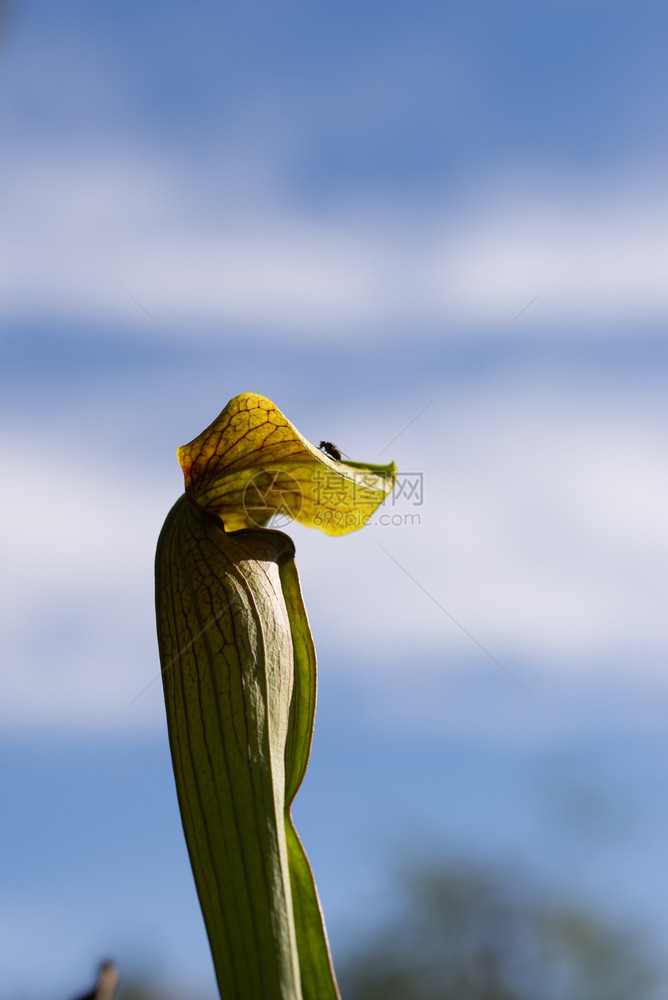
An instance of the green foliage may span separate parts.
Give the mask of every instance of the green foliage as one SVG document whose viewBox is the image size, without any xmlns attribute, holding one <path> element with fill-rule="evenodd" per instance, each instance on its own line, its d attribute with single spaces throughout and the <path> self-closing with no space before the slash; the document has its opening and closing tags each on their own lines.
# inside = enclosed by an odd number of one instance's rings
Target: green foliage
<svg viewBox="0 0 668 1000">
<path fill-rule="evenodd" d="M 401 912 L 345 965 L 340 977 L 345 1000 L 650 1000 L 656 996 L 659 974 L 651 958 L 632 934 L 609 924 L 604 918 L 576 907 L 552 903 L 519 878 L 467 866 L 415 871 L 406 884 L 406 894 Z"/>
</svg>

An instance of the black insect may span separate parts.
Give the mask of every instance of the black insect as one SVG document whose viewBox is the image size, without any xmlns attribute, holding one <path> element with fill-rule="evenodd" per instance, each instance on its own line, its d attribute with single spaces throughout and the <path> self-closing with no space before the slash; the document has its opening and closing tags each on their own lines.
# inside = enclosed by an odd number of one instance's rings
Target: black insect
<svg viewBox="0 0 668 1000">
<path fill-rule="evenodd" d="M 333 443 L 326 441 L 320 441 L 319 448 L 325 452 L 328 456 L 338 461 L 342 460 L 341 459 L 341 453 L 337 447 Z"/>
</svg>

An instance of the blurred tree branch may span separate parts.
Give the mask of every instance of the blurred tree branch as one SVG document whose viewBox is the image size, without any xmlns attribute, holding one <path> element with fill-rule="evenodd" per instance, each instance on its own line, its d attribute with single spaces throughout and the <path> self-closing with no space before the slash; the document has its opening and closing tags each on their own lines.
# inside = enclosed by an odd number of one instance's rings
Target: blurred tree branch
<svg viewBox="0 0 668 1000">
<path fill-rule="evenodd" d="M 115 994 L 119 979 L 118 969 L 113 962 L 105 961 L 100 966 L 97 981 L 92 991 L 82 996 L 75 999 L 77 1000 L 113 1000 Z"/>
</svg>

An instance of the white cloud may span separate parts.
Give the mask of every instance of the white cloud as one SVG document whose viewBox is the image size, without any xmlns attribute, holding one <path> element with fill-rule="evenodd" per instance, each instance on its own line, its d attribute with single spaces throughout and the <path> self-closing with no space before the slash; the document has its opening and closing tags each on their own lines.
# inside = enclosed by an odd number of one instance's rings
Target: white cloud
<svg viewBox="0 0 668 1000">
<path fill-rule="evenodd" d="M 658 410 L 639 401 L 635 414 L 617 412 L 614 402 L 583 392 L 581 398 L 539 397 L 525 390 L 501 397 L 470 395 L 449 414 L 453 429 L 444 441 L 442 429 L 425 419 L 410 443 L 411 468 L 424 471 L 424 506 L 398 505 L 399 514 L 420 514 L 421 525 L 372 527 L 337 546 L 299 534 L 301 564 L 312 578 L 319 628 L 342 654 L 346 647 L 363 650 L 371 669 L 386 670 L 388 660 L 410 659 L 447 671 L 471 657 L 485 657 L 435 601 L 504 665 L 530 664 L 536 672 L 557 670 L 564 677 L 606 669 L 630 656 L 632 671 L 663 678 L 668 632 L 664 613 L 668 551 L 668 471 Z M 332 578 L 325 597 L 317 583 L 325 571 Z M 377 540 L 406 572 L 372 544 Z M 337 614 L 329 614 L 325 602 L 343 605 Z M 352 557 L 356 564 L 354 581 L 347 580 Z"/>
<path fill-rule="evenodd" d="M 418 431 L 395 445 L 400 469 L 424 472 L 424 505 L 399 504 L 388 513 L 420 514 L 421 524 L 374 526 L 337 541 L 293 527 L 305 597 L 321 656 L 331 669 L 370 679 L 410 669 L 413 679 L 453 676 L 472 665 L 495 672 L 499 670 L 435 601 L 537 698 L 542 684 L 578 684 L 585 678 L 626 677 L 626 682 L 658 690 L 665 686 L 668 475 L 657 401 L 635 398 L 632 410 L 618 411 L 613 400 L 568 388 L 568 396 L 504 385 L 504 395 L 469 393 L 449 397 L 448 434 L 424 417 Z M 13 491 L 4 496 L 2 515 L 4 677 L 0 713 L 4 726 L 124 728 L 163 725 L 153 618 L 152 559 L 160 523 L 176 495 L 173 468 L 157 479 L 152 467 L 141 480 L 135 455 L 123 465 L 93 453 L 81 464 L 66 461 L 62 441 L 82 442 L 82 431 L 34 425 L 3 443 L 3 463 L 15 471 Z M 416 584 L 373 542 L 377 541 L 415 578 Z M 392 426 L 385 413 L 374 413 L 375 426 Z M 85 433 L 95 436 L 95 416 Z M 153 446 L 163 447 L 158 428 Z"/>
<path fill-rule="evenodd" d="M 275 188 L 266 185 L 255 199 L 247 189 L 235 202 L 234 189 L 225 195 L 226 177 L 197 181 L 173 161 L 85 152 L 66 156 L 37 151 L 24 162 L 5 163 L 1 300 L 5 320 L 37 316 L 81 321 L 115 321 L 127 330 L 139 317 L 124 292 L 129 290 L 146 308 L 196 332 L 199 324 L 278 332 L 297 341 L 330 331 L 349 339 L 384 332 L 439 329 L 439 336 L 458 337 L 476 323 L 499 325 L 542 291 L 532 314 L 534 323 L 559 326 L 559 337 L 599 335 L 668 319 L 668 291 L 664 262 L 668 257 L 668 200 L 660 187 L 623 182 L 586 197 L 551 181 L 491 185 L 487 193 L 481 188 L 477 202 L 425 216 L 394 207 L 352 204 L 329 215 L 291 207 Z"/>
<path fill-rule="evenodd" d="M 76 442 L 76 432 L 62 436 L 37 426 L 2 442 L 6 467 L 15 470 L 14 488 L 4 492 L 0 511 L 3 527 L 0 543 L 5 584 L 2 597 L 3 685 L 3 722 L 6 727 L 41 726 L 45 728 L 68 726 L 121 729 L 144 723 L 159 705 L 160 683 L 129 711 L 126 706 L 159 671 L 153 631 L 152 563 L 155 543 L 163 518 L 173 500 L 159 482 L 152 485 L 103 459 L 88 459 L 63 445 L 63 441 Z"/>
</svg>

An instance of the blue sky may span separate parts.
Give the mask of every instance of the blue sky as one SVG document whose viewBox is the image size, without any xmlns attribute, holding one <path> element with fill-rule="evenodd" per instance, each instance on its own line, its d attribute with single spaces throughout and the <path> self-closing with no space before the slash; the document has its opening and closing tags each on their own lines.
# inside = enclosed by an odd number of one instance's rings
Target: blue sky
<svg viewBox="0 0 668 1000">
<path fill-rule="evenodd" d="M 665 387 L 668 321 L 664 7 L 651 3 L 304 4 L 226 6 L 202 0 L 196 4 L 14 3 L 6 19 L 0 59 L 2 124 L 1 429 L 3 442 L 2 789 L 5 811 L 0 922 L 6 984 L 13 997 L 68 996 L 106 954 L 211 996 L 212 978 L 171 785 L 152 618 L 152 558 L 161 520 L 183 487 L 174 450 L 203 430 L 233 394 L 250 389 L 270 396 L 310 440 L 332 439 L 355 460 L 395 460 L 403 475 L 423 474 L 423 504 L 398 498 L 388 506 L 390 521 L 337 541 L 291 527 L 320 661 L 321 692 L 312 765 L 295 812 L 322 891 L 336 958 L 373 924 L 391 901 L 399 854 L 462 855 L 521 864 L 550 889 L 666 936 L 665 791 L 667 493 Z"/>
</svg>

